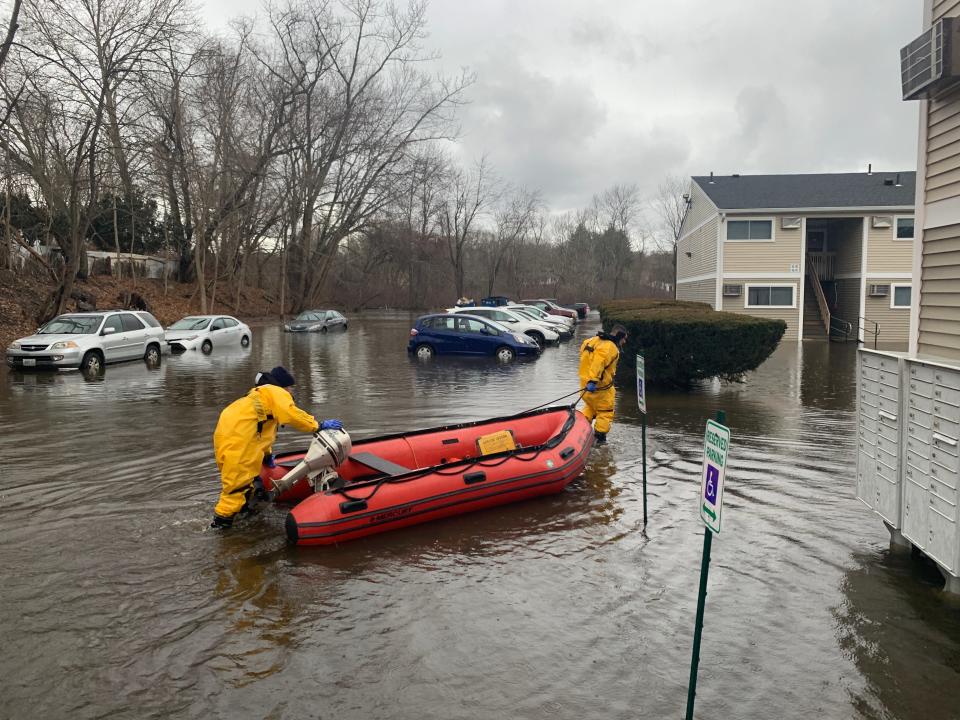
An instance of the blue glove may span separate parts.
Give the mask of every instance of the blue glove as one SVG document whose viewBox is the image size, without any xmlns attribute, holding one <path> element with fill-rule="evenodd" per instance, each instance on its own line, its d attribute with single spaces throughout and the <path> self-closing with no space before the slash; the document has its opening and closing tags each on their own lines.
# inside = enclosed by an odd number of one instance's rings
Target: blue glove
<svg viewBox="0 0 960 720">
<path fill-rule="evenodd" d="M 343 424 L 340 420 L 336 419 L 328 419 L 323 421 L 320 425 L 320 430 L 340 430 L 343 428 Z"/>
<path fill-rule="evenodd" d="M 275 468 L 276 466 L 275 457 L 273 453 L 269 453 L 265 455 L 263 463 L 266 467 L 271 468 Z"/>
<path fill-rule="evenodd" d="M 589 381 L 586 385 L 585 390 L 588 392 L 592 393 L 596 391 L 597 389 L 597 383 L 594 381 Z"/>
</svg>

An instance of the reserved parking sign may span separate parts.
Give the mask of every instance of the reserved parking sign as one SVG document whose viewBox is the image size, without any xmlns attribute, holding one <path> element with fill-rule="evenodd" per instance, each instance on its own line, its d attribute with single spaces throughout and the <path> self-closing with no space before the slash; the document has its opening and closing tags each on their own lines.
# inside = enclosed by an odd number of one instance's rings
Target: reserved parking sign
<svg viewBox="0 0 960 720">
<path fill-rule="evenodd" d="M 700 516 L 707 528 L 717 535 L 720 531 L 723 487 L 730 437 L 730 429 L 712 420 L 707 420 L 704 447 L 704 456 L 700 498 Z"/>
</svg>

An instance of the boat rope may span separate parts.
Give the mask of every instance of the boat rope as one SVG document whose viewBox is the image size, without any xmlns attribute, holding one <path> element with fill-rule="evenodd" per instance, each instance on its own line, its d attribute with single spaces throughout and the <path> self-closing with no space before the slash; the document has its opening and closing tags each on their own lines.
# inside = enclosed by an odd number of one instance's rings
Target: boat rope
<svg viewBox="0 0 960 720">
<path fill-rule="evenodd" d="M 554 448 L 561 443 L 573 427 L 576 421 L 573 404 L 565 406 L 569 413 L 569 417 L 558 434 L 537 446 L 506 451 L 494 460 L 483 461 L 494 456 L 486 456 L 460 461 L 455 464 L 455 468 L 445 471 L 438 469 L 443 466 L 434 466 L 411 472 L 399 477 L 386 476 L 378 479 L 370 493 L 364 497 L 353 496 L 344 488 L 333 491 L 352 501 L 370 501 L 385 484 L 397 484 L 409 482 L 431 474 L 444 475 L 459 475 L 475 467 L 490 468 L 496 467 L 512 459 L 522 462 L 531 462 L 538 458 L 542 452 Z M 518 416 L 526 415 L 536 408 L 515 415 Z M 557 399 L 562 399 L 576 393 L 570 393 Z"/>
</svg>

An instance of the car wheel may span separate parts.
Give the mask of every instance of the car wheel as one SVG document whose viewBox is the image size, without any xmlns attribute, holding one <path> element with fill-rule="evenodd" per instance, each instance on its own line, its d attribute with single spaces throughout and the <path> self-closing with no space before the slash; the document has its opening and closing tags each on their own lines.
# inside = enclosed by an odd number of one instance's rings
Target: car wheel
<svg viewBox="0 0 960 720">
<path fill-rule="evenodd" d="M 343 329 L 346 331 L 348 328 L 348 324 L 346 323 L 343 324 Z"/>
<path fill-rule="evenodd" d="M 207 339 L 203 341 L 201 347 L 201 351 L 205 354 L 209 354 L 212 350 L 213 347 L 211 341 Z"/>
<path fill-rule="evenodd" d="M 531 331 L 526 334 L 530 337 L 542 348 L 545 346 L 545 338 L 543 334 L 536 331 Z"/>
<path fill-rule="evenodd" d="M 415 352 L 418 359 L 424 360 L 428 360 L 432 359 L 435 355 L 434 349 L 430 346 L 425 344 L 421 344 L 416 347 Z"/>
<path fill-rule="evenodd" d="M 248 347 L 250 343 L 250 339 L 247 335 L 243 335 L 241 339 L 241 346 L 244 347 Z"/>
<path fill-rule="evenodd" d="M 151 344 L 147 346 L 144 356 L 144 361 L 151 365 L 158 365 L 161 361 L 161 351 L 159 346 L 155 344 Z"/>
<path fill-rule="evenodd" d="M 495 356 L 499 362 L 511 362 L 515 359 L 516 355 L 515 351 L 511 348 L 506 346 L 501 346 L 496 351 Z"/>
<path fill-rule="evenodd" d="M 93 374 L 95 373 L 99 373 L 103 368 L 104 363 L 103 358 L 99 351 L 89 351 L 82 357 L 80 368 L 84 372 Z"/>
<path fill-rule="evenodd" d="M 320 332 L 325 334 L 326 332 L 327 334 L 328 330 L 326 326 L 323 326 L 320 330 Z"/>
</svg>

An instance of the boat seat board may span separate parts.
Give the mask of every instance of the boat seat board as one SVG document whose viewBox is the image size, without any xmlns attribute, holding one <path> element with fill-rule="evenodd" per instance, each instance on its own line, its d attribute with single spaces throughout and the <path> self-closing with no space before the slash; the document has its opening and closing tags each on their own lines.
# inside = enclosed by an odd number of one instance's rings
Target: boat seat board
<svg viewBox="0 0 960 720">
<path fill-rule="evenodd" d="M 358 452 L 350 455 L 349 459 L 382 473 L 390 476 L 401 475 L 410 472 L 411 469 L 385 459 L 370 452 Z"/>
</svg>

